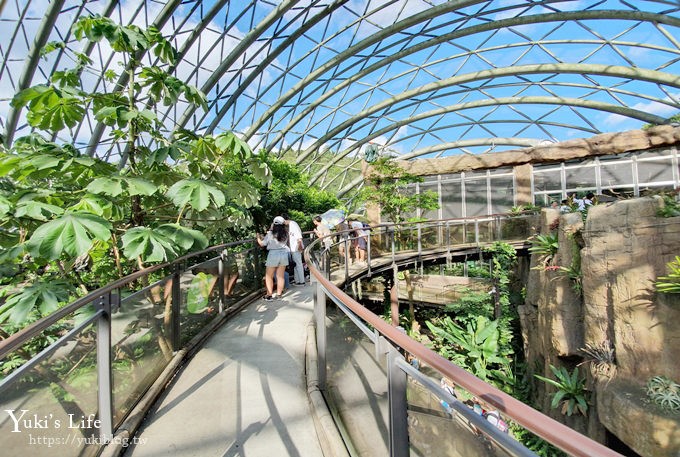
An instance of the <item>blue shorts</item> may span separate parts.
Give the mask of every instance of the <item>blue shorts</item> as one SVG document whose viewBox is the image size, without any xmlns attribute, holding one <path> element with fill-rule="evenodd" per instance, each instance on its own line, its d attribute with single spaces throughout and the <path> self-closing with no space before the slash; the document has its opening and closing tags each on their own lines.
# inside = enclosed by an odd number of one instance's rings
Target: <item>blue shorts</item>
<svg viewBox="0 0 680 457">
<path fill-rule="evenodd" d="M 357 239 L 357 244 L 359 249 L 362 250 L 367 250 L 367 239 L 362 236 Z"/>
<path fill-rule="evenodd" d="M 274 250 L 269 250 L 268 253 L 265 265 L 267 267 L 288 266 L 289 262 L 289 251 L 286 249 L 276 249 Z"/>
</svg>

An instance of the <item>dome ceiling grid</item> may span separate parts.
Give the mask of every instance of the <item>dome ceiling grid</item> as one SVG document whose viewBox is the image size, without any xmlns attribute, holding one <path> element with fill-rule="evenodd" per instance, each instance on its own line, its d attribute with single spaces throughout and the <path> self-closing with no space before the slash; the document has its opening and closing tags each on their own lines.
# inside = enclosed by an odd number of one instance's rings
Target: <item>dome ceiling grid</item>
<svg viewBox="0 0 680 457">
<path fill-rule="evenodd" d="M 38 26 L 47 12 L 44 1 L 8 2 L 0 23 L 12 38 L 0 47 L 0 86 L 8 93 L 16 92 L 23 81 L 30 84 L 45 82 L 54 70 L 67 65 L 59 56 L 35 60 L 35 71 L 22 80 L 28 66 L 26 59 L 34 35 L 48 34 L 50 40 L 70 39 L 69 28 L 79 15 L 94 13 L 107 15 L 123 23 L 160 24 L 164 34 L 172 36 L 183 57 L 175 72 L 208 92 L 211 106 L 207 113 L 187 111 L 182 104 L 164 113 L 168 127 L 180 126 L 208 132 L 232 129 L 243 133 L 255 147 L 265 147 L 281 155 L 293 146 L 300 162 L 315 170 L 316 181 L 327 183 L 348 177 L 322 179 L 323 173 L 338 170 L 343 156 L 356 166 L 362 146 L 372 140 L 405 158 L 460 153 L 482 153 L 511 145 L 563 140 L 569 137 L 603 132 L 615 125 L 637 125 L 673 114 L 679 109 L 680 42 L 678 36 L 680 4 L 676 1 L 651 0 L 632 2 L 610 0 L 571 2 L 544 0 L 429 2 L 412 0 L 376 1 L 252 1 L 203 2 L 195 1 L 149 2 L 61 1 L 59 17 L 49 31 Z M 77 128 L 60 134 L 59 140 L 86 143 L 92 132 L 104 139 L 107 131 L 89 117 Z M 87 50 L 100 70 L 115 68 L 116 63 L 99 44 Z M 335 160 L 321 168 L 308 166 L 306 161 L 319 159 L 318 150 L 333 150 Z M 0 124 L 8 129 L 9 101 L 0 99 Z M 103 81 L 88 76 L 85 85 L 103 88 Z M 29 130 L 21 113 L 17 126 L 21 134 Z M 97 154 L 119 154 L 115 147 L 108 152 L 97 149 Z"/>
</svg>

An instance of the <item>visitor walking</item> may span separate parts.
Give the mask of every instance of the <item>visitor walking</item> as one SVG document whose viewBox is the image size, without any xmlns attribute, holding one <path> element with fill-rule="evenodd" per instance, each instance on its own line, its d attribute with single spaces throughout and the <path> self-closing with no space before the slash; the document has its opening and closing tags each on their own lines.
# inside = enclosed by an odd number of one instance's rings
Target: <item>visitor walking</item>
<svg viewBox="0 0 680 457">
<path fill-rule="evenodd" d="M 294 265 L 293 276 L 293 285 L 298 286 L 305 286 L 305 279 L 302 255 L 302 251 L 304 250 L 303 239 L 303 235 L 299 224 L 291 219 L 287 213 L 283 213 L 282 216 L 288 228 L 289 245 L 292 261 Z"/>
<path fill-rule="evenodd" d="M 257 241 L 260 246 L 267 248 L 268 252 L 266 261 L 265 284 L 267 293 L 264 299 L 270 301 L 282 296 L 285 285 L 285 271 L 290 259 L 288 259 L 290 250 L 288 243 L 288 233 L 286 227 L 284 218 L 280 216 L 276 216 L 269 230 L 264 237 L 258 233 L 257 236 Z M 274 283 L 274 275 L 276 275 L 277 292 L 273 293 Z"/>
<path fill-rule="evenodd" d="M 317 215 L 313 218 L 313 222 L 315 226 L 314 233 L 319 238 L 324 238 L 323 243 L 326 250 L 330 249 L 332 243 L 332 239 L 330 237 L 331 233 L 330 229 L 323 221 L 321 217 Z"/>
</svg>

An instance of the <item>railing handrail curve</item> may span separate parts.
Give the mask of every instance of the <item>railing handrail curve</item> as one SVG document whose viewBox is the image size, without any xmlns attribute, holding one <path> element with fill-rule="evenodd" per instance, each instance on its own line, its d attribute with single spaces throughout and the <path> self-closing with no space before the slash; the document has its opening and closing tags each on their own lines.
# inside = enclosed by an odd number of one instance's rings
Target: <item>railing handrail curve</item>
<svg viewBox="0 0 680 457">
<path fill-rule="evenodd" d="M 620 454 L 542 413 L 478 378 L 404 333 L 361 305 L 337 286 L 320 271 L 311 257 L 312 251 L 320 248 L 320 239 L 311 243 L 305 250 L 304 255 L 311 274 L 329 294 L 340 300 L 343 304 L 380 332 L 386 339 L 415 356 L 424 364 L 432 367 L 485 402 L 493 406 L 522 426 L 571 455 L 582 457 L 621 457 Z M 395 226 L 404 224 L 381 224 L 380 227 Z"/>
<path fill-rule="evenodd" d="M 82 307 L 119 288 L 149 274 L 184 262 L 192 258 L 207 254 L 211 252 L 224 250 L 229 247 L 255 243 L 255 239 L 247 239 L 213 246 L 197 252 L 192 252 L 171 261 L 156 265 L 150 266 L 119 279 L 97 289 L 77 299 L 63 307 L 29 325 L 21 330 L 0 341 L 0 360 L 10 353 L 66 316 L 78 310 Z"/>
</svg>

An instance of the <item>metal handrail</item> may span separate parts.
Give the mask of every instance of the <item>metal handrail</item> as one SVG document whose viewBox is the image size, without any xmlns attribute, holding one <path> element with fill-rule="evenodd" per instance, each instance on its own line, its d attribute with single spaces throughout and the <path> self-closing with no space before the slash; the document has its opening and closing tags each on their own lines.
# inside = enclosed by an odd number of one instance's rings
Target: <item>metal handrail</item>
<svg viewBox="0 0 680 457">
<path fill-rule="evenodd" d="M 336 302 L 341 302 L 344 309 L 348 309 L 371 326 L 382 336 L 394 345 L 419 359 L 422 363 L 433 368 L 486 403 L 491 405 L 523 427 L 571 455 L 582 457 L 614 457 L 620 454 L 564 425 L 483 381 L 420 343 L 410 338 L 399 329 L 391 325 L 353 299 L 331 281 L 329 271 L 321 271 L 318 266 L 328 262 L 319 262 L 317 256 L 321 240 L 316 240 L 305 249 L 305 258 L 309 266 L 310 273 L 318 283 L 317 299 L 322 298 L 315 305 L 325 307 L 326 295 Z M 318 359 L 319 365 L 319 380 L 325 380 L 325 355 L 321 354 Z M 317 329 L 325 323 L 319 317 L 325 315 L 325 310 L 316 310 L 317 322 Z M 477 228 L 480 220 L 490 218 L 486 216 L 481 218 L 457 220 L 463 223 L 475 222 Z M 421 222 L 415 224 L 438 226 L 452 220 L 442 220 L 425 224 Z M 376 227 L 394 228 L 396 224 L 382 224 Z M 501 215 L 493 215 L 498 221 L 505 218 Z M 392 455 L 403 455 L 398 451 L 392 450 Z M 477 230 L 475 241 L 479 242 L 479 234 Z M 325 338 L 325 329 L 320 332 Z M 324 255 L 329 256 L 328 251 L 324 251 Z M 367 263 L 371 263 L 370 257 Z"/>
</svg>

